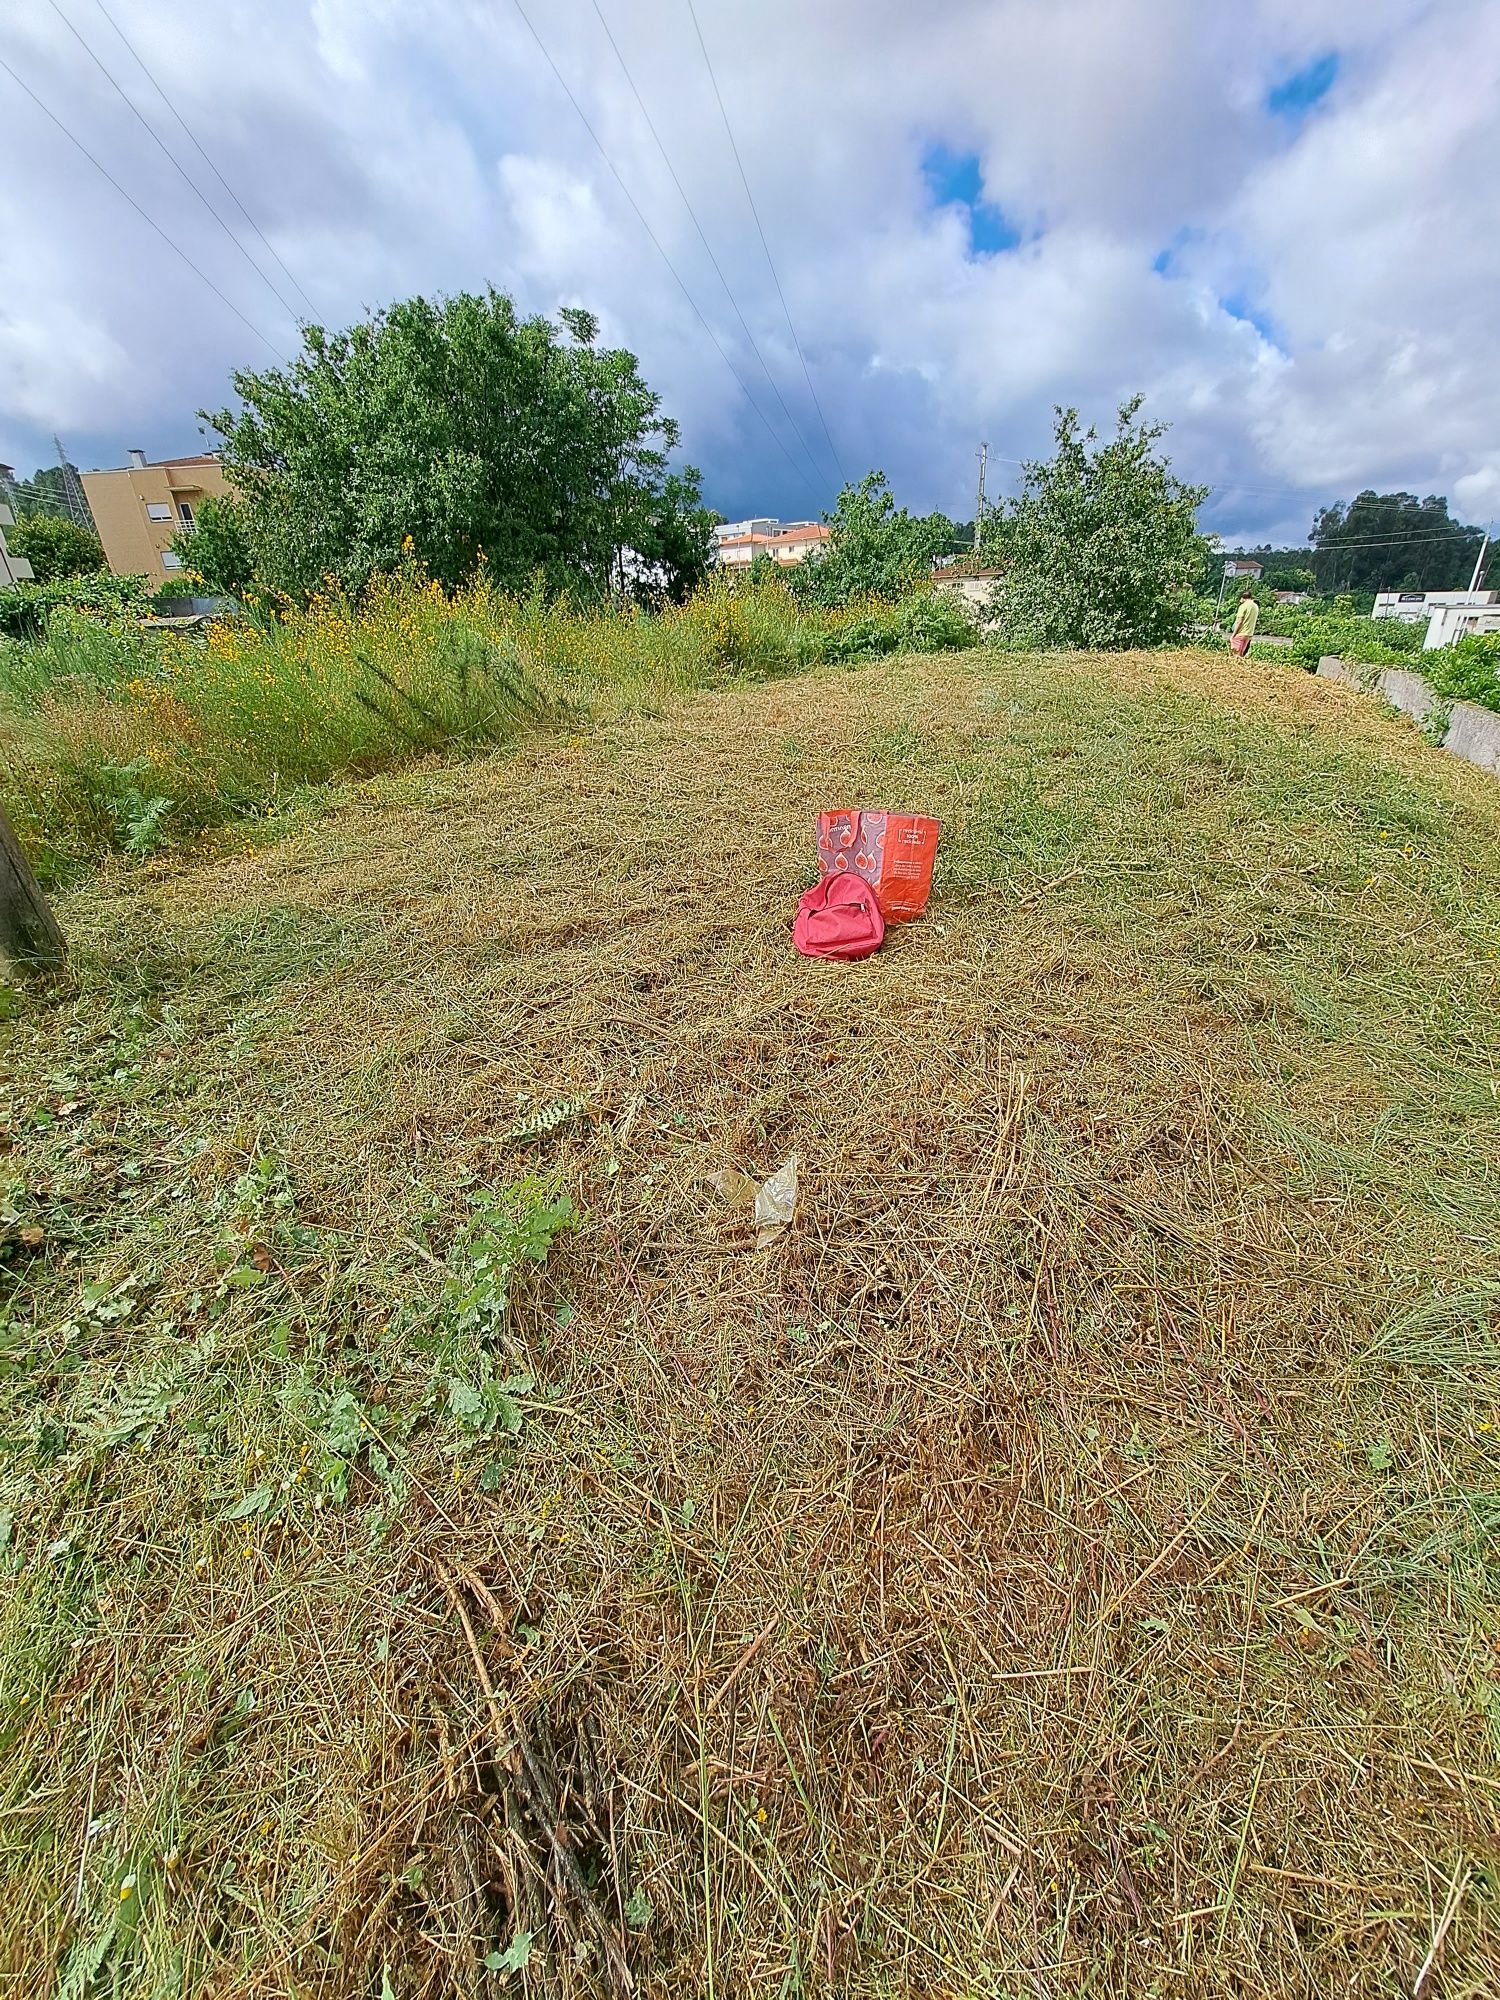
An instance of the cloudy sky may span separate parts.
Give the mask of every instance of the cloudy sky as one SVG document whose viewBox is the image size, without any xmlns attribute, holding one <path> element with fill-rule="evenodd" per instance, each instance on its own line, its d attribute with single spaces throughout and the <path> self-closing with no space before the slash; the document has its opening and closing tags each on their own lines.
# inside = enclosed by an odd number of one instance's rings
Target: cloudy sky
<svg viewBox="0 0 1500 2000">
<path fill-rule="evenodd" d="M 978 441 L 989 441 L 992 492 L 1014 487 L 1018 461 L 1046 446 L 1054 402 L 1102 422 L 1134 390 L 1167 422 L 1179 471 L 1216 489 L 1204 521 L 1230 538 L 1302 539 L 1317 505 L 1369 485 L 1446 493 L 1465 519 L 1500 517 L 1500 0 L 691 0 L 62 0 L 5 0 L 0 12 L 6 215 L 0 234 L 0 457 L 25 472 L 51 460 L 54 431 L 84 467 L 202 448 L 195 410 L 226 400 L 229 370 L 293 352 L 299 316 L 338 325 L 397 296 L 495 284 L 536 312 L 581 302 L 641 358 L 721 510 L 804 516 L 828 507 L 841 479 L 880 465 L 908 505 L 971 515 Z"/>
</svg>

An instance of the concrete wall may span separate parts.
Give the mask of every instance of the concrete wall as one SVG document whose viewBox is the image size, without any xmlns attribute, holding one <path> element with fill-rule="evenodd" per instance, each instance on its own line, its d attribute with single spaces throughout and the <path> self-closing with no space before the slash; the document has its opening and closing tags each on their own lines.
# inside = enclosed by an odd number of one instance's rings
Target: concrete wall
<svg viewBox="0 0 1500 2000">
<path fill-rule="evenodd" d="M 1494 774 L 1500 775 L 1500 714 L 1479 705 L 1461 701 L 1453 703 L 1442 747 L 1450 753 Z M 1421 726 L 1439 700 L 1421 676 L 1404 669 L 1385 669 L 1380 673 L 1377 688 L 1386 700 Z M 1324 656 L 1317 669 L 1320 676 L 1358 686 L 1362 684 L 1357 673 L 1334 656 Z"/>
<path fill-rule="evenodd" d="M 946 575 L 940 571 L 935 574 L 935 587 L 960 597 L 973 608 L 982 614 L 987 611 L 995 585 L 995 578 L 964 575 Z"/>
<path fill-rule="evenodd" d="M 1500 714 L 1475 704 L 1457 701 L 1453 706 L 1451 718 L 1443 746 L 1446 750 L 1492 773 L 1500 773 Z"/>
</svg>

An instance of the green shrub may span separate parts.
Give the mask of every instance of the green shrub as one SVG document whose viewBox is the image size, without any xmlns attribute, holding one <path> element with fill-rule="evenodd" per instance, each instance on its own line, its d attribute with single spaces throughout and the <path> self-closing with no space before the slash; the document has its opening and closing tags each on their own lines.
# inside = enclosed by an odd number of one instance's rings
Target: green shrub
<svg viewBox="0 0 1500 2000">
<path fill-rule="evenodd" d="M 148 616 L 150 592 L 145 578 L 131 576 L 119 577 L 103 572 L 45 584 L 23 583 L 0 589 L 0 636 L 20 640 L 40 638 L 53 612 L 62 607 L 105 619 Z"/>
<path fill-rule="evenodd" d="M 1120 406 L 1115 435 L 1103 443 L 1072 409 L 1056 411 L 1053 459 L 1024 465 L 1023 490 L 1004 519 L 1006 582 L 995 598 L 996 643 L 1014 647 L 1112 649 L 1180 643 L 1193 617 L 1195 579 L 1201 572 L 1205 544 L 1196 527 L 1196 512 L 1208 491 L 1178 481 L 1160 444 L 1165 426 L 1139 421 L 1139 395 Z"/>
<path fill-rule="evenodd" d="M 1314 669 L 1321 657 L 1332 654 L 1352 663 L 1385 666 L 1411 665 L 1422 652 L 1426 627 L 1351 615 L 1322 614 L 1300 619 L 1292 629 L 1294 659 Z"/>
<path fill-rule="evenodd" d="M 44 585 L 105 571 L 107 567 L 103 549 L 96 534 L 64 515 L 39 513 L 22 516 L 7 536 L 10 552 L 30 561 L 36 582 Z"/>
<path fill-rule="evenodd" d="M 797 663 L 796 635 L 799 617 L 781 575 L 763 576 L 751 584 L 739 584 L 720 572 L 681 611 L 696 658 L 693 678 L 709 685 L 789 671 Z"/>
<path fill-rule="evenodd" d="M 962 599 L 951 592 L 933 589 L 918 592 L 894 604 L 877 604 L 858 612 L 847 621 L 821 631 L 813 625 L 803 637 L 803 654 L 810 659 L 847 661 L 899 652 L 928 652 L 962 650 L 976 646 L 981 638 L 977 619 Z"/>
<path fill-rule="evenodd" d="M 1312 619 L 1329 615 L 1329 608 L 1320 600 L 1313 600 L 1303 605 L 1280 604 L 1275 602 L 1262 606 L 1256 634 L 1265 636 L 1296 637 L 1303 624 Z"/>
<path fill-rule="evenodd" d="M 872 470 L 858 484 L 844 486 L 827 521 L 830 531 L 827 544 L 791 571 L 789 581 L 793 595 L 804 603 L 836 608 L 874 597 L 897 601 L 922 585 L 932 572 L 933 557 L 952 546 L 955 525 L 940 513 L 918 518 L 897 507 L 884 473 Z"/>
<path fill-rule="evenodd" d="M 1450 647 L 1435 649 L 1423 657 L 1420 670 L 1436 694 L 1446 701 L 1464 700 L 1500 712 L 1500 634 L 1472 634 L 1458 640 Z"/>
</svg>

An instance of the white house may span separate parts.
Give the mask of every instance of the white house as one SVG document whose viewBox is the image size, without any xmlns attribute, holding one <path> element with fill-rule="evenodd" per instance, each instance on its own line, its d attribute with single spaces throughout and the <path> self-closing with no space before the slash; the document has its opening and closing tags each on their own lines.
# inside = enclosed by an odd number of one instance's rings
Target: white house
<svg viewBox="0 0 1500 2000">
<path fill-rule="evenodd" d="M 1436 612 L 1464 608 L 1481 608 L 1497 603 L 1496 591 L 1468 591 L 1464 590 L 1418 591 L 1385 591 L 1377 593 L 1372 614 L 1375 619 L 1384 619 L 1415 624 L 1428 619 Z"/>
<path fill-rule="evenodd" d="M 1442 647 L 1470 634 L 1500 632 L 1500 603 L 1495 602 L 1496 592 L 1451 594 L 1470 598 L 1470 602 L 1439 605 L 1432 609 L 1424 642 L 1424 650 Z M 1481 597 L 1490 600 L 1486 604 L 1472 601 Z"/>
<path fill-rule="evenodd" d="M 14 516 L 10 507 L 0 502 L 0 588 L 17 582 L 31 579 L 34 573 L 29 561 L 18 555 L 13 555 L 8 551 L 5 539 L 4 529 L 14 526 Z"/>
<path fill-rule="evenodd" d="M 756 517 L 745 521 L 721 524 L 714 529 L 716 544 L 714 561 L 727 570 L 747 569 L 758 554 L 763 554 L 781 567 L 798 563 L 820 550 L 831 533 L 826 524 L 807 521 L 784 523 L 773 517 Z"/>
</svg>

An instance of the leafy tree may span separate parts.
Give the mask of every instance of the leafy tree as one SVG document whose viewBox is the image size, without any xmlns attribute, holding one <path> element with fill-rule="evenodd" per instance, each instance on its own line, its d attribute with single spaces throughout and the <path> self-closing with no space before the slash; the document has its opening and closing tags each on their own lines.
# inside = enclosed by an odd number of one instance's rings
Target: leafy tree
<svg viewBox="0 0 1500 2000">
<path fill-rule="evenodd" d="M 954 524 L 940 513 L 919 517 L 897 508 L 883 471 L 871 471 L 856 485 L 842 488 L 832 513 L 825 517 L 832 533 L 822 553 L 808 559 L 789 575 L 794 591 L 801 599 L 834 607 L 866 595 L 895 601 L 930 580 L 934 556 L 947 551 L 954 541 Z"/>
<path fill-rule="evenodd" d="M 170 543 L 186 569 L 195 572 L 212 592 L 240 598 L 251 589 L 254 579 L 254 562 L 243 504 L 231 497 L 207 495 L 198 505 L 195 527 L 179 530 Z"/>
<path fill-rule="evenodd" d="M 1446 498 L 1433 495 L 1421 500 L 1407 492 L 1380 494 L 1366 488 L 1348 504 L 1321 509 L 1313 525 L 1314 561 L 1320 589 L 1360 592 L 1391 588 L 1454 589 L 1468 586 L 1483 538 L 1483 530 L 1451 519 Z"/>
<path fill-rule="evenodd" d="M 48 583 L 75 576 L 93 574 L 108 568 L 99 538 L 60 514 L 30 513 L 19 519 L 7 535 L 7 544 L 13 553 L 30 561 L 37 582 Z"/>
<path fill-rule="evenodd" d="M 604 594 L 620 574 L 620 556 L 637 533 L 667 538 L 667 516 L 675 503 L 690 514 L 696 503 L 696 474 L 686 470 L 668 487 L 667 456 L 679 439 L 628 351 L 599 347 L 597 320 L 579 308 L 564 309 L 556 325 L 540 317 L 520 319 L 510 298 L 490 288 L 485 294 L 402 301 L 341 332 L 305 327 L 302 350 L 289 368 L 233 376 L 241 408 L 207 415 L 222 440 L 223 467 L 241 496 L 241 519 L 257 577 L 291 596 L 304 596 L 330 574 L 352 589 L 399 564 L 408 545 L 435 578 L 451 587 L 470 573 L 482 551 L 498 585 L 519 589 L 539 573 L 550 589 L 580 584 Z M 690 562 L 689 529 L 673 555 Z"/>
<path fill-rule="evenodd" d="M 698 473 L 690 466 L 680 473 L 667 473 L 658 489 L 644 488 L 624 527 L 633 561 L 629 587 L 640 602 L 653 603 L 666 599 L 682 604 L 708 575 L 713 547 L 713 528 L 723 517 L 702 504 Z"/>
<path fill-rule="evenodd" d="M 1023 490 L 1006 517 L 1007 580 L 996 594 L 995 615 L 1000 638 L 1012 644 L 1109 649 L 1168 643 L 1181 637 L 1194 608 L 1193 586 L 1202 571 L 1204 539 L 1196 529 L 1195 514 L 1208 489 L 1185 485 L 1173 475 L 1168 459 L 1156 448 L 1167 427 L 1137 420 L 1143 399 L 1138 395 L 1120 407 L 1114 439 L 1101 445 L 1093 428 L 1082 430 L 1076 409 L 1056 410 L 1054 458 L 1023 467 Z"/>
</svg>

